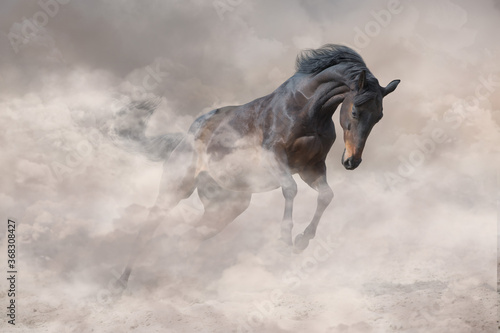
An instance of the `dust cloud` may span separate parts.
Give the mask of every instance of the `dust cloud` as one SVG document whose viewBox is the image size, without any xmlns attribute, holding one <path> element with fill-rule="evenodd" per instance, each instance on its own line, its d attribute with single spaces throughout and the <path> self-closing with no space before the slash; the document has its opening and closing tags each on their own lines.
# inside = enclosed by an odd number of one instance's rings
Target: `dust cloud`
<svg viewBox="0 0 500 333">
<path fill-rule="evenodd" d="M 288 1 L 228 0 L 87 2 L 44 0 L 39 2 L 5 1 L 0 5 L 0 140 L 2 148 L 0 202 L 3 219 L 16 219 L 18 284 L 16 326 L 9 325 L 2 315 L 1 332 L 351 332 L 493 332 L 497 324 L 496 268 L 497 258 L 497 216 L 499 207 L 500 79 L 498 35 L 500 8 L 498 1 Z M 343 146 L 341 134 L 327 158 L 328 178 L 336 196 L 321 221 L 316 238 L 302 254 L 284 254 L 275 250 L 284 203 L 280 190 L 254 195 L 249 209 L 218 235 L 188 253 L 183 252 L 183 228 L 202 214 L 202 205 L 196 195 L 182 202 L 150 243 L 150 249 L 134 272 L 123 296 L 115 300 L 113 283 L 135 248 L 135 235 L 157 195 L 163 165 L 118 146 L 113 139 L 113 120 L 124 105 L 139 99 L 157 99 L 160 103 L 147 128 L 147 135 L 186 131 L 196 117 L 218 106 L 242 104 L 269 93 L 294 73 L 295 56 L 304 48 L 316 48 L 329 42 L 355 47 L 382 85 L 400 78 L 399 88 L 384 100 L 384 118 L 370 134 L 360 168 L 347 172 L 340 163 Z M 297 178 L 299 190 L 294 209 L 294 235 L 303 231 L 315 211 L 316 193 Z M 2 270 L 7 272 L 7 226 L 1 228 Z M 8 301 L 6 278 L 1 279 L 0 302 L 5 313 Z M 339 135 L 338 115 L 333 115 Z"/>
</svg>

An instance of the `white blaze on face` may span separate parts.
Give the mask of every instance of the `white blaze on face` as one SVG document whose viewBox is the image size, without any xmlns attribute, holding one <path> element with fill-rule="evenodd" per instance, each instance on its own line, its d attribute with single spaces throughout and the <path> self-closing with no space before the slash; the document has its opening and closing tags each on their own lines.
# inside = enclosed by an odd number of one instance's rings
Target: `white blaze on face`
<svg viewBox="0 0 500 333">
<path fill-rule="evenodd" d="M 354 156 L 356 152 L 355 146 L 351 143 L 349 139 L 346 139 L 345 142 L 345 147 L 344 160 L 346 160 L 349 158 Z"/>
</svg>

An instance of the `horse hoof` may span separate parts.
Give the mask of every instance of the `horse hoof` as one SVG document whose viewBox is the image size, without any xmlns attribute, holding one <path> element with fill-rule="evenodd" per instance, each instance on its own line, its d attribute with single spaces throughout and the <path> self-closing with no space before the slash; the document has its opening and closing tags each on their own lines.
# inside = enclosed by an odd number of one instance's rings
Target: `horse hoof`
<svg viewBox="0 0 500 333">
<path fill-rule="evenodd" d="M 274 252 L 280 255 L 285 256 L 290 256 L 291 254 L 291 246 L 286 242 L 282 239 L 275 239 L 277 240 L 273 241 L 271 247 Z"/>
<path fill-rule="evenodd" d="M 126 290 L 127 286 L 127 281 L 125 281 L 120 278 L 121 279 L 117 279 L 113 284 L 113 286 L 111 292 L 115 300 L 121 298 L 122 295 L 125 290 Z"/>
<path fill-rule="evenodd" d="M 118 301 L 119 301 L 123 293 L 126 289 L 127 283 L 121 279 L 118 279 L 113 282 L 106 288 L 101 289 L 97 294 L 97 300 L 99 304 L 105 305 L 109 305 Z"/>
<path fill-rule="evenodd" d="M 292 241 L 291 236 L 289 237 L 283 237 L 279 238 L 279 241 L 283 244 L 290 247 L 294 245 L 293 244 Z"/>
<path fill-rule="evenodd" d="M 298 234 L 295 239 L 294 244 L 294 252 L 296 253 L 300 253 L 305 249 L 306 249 L 309 243 L 309 239 L 304 237 L 304 234 Z"/>
</svg>

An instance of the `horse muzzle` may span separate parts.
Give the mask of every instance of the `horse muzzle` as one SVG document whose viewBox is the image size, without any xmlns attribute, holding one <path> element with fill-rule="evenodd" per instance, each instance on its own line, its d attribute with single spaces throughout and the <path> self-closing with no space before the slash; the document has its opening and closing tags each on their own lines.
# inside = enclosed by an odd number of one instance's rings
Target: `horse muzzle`
<svg viewBox="0 0 500 333">
<path fill-rule="evenodd" d="M 342 157 L 342 163 L 344 167 L 348 170 L 353 170 L 357 168 L 361 162 L 362 160 L 361 158 L 357 158 L 353 156 L 351 156 L 346 159 L 344 159 L 345 155 L 345 148 Z"/>
</svg>

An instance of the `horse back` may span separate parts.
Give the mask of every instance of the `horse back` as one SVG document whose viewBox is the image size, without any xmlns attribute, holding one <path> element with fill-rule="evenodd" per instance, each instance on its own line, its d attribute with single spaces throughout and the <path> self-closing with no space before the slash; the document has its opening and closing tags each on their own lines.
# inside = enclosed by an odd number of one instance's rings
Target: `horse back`
<svg viewBox="0 0 500 333">
<path fill-rule="evenodd" d="M 206 142 L 208 141 L 213 133 L 225 119 L 227 119 L 231 112 L 239 106 L 225 106 L 211 111 L 197 118 L 192 124 L 189 129 L 188 133 L 192 134 L 195 140 L 200 140 Z"/>
</svg>

